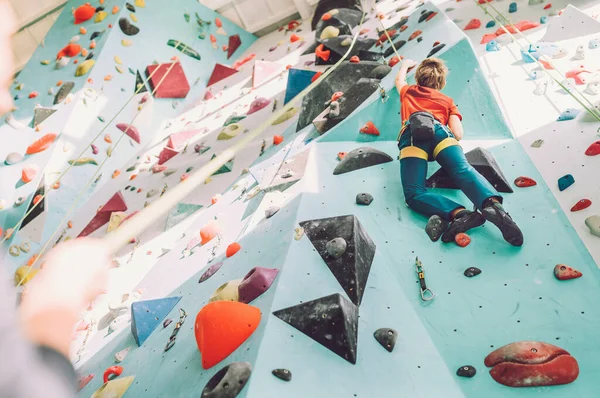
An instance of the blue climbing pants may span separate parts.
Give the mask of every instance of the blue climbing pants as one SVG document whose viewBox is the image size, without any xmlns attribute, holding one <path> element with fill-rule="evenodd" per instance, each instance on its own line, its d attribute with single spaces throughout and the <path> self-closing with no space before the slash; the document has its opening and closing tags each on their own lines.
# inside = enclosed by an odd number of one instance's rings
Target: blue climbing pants
<svg viewBox="0 0 600 398">
<path fill-rule="evenodd" d="M 451 213 L 455 210 L 464 206 L 439 194 L 428 192 L 425 186 L 429 161 L 437 161 L 447 172 L 458 186 L 479 210 L 481 209 L 486 199 L 494 197 L 501 201 L 501 197 L 489 182 L 468 163 L 462 149 L 449 129 L 436 121 L 435 126 L 435 133 L 433 139 L 422 142 L 413 142 L 409 125 L 401 135 L 399 142 L 401 177 L 406 203 L 412 209 L 427 216 L 437 215 L 447 220 L 451 221 Z"/>
</svg>

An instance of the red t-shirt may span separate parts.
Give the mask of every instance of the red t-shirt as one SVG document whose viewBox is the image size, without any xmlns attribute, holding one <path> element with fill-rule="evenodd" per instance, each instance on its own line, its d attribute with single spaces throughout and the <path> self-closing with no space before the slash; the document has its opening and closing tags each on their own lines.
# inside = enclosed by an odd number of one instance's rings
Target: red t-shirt
<svg viewBox="0 0 600 398">
<path fill-rule="evenodd" d="M 400 94 L 401 106 L 401 115 L 403 125 L 413 113 L 420 111 L 426 111 L 430 113 L 443 125 L 447 125 L 449 120 L 450 115 L 457 115 L 462 122 L 462 116 L 452 98 L 448 97 L 437 90 L 422 86 L 416 85 L 406 85 L 401 88 Z"/>
</svg>

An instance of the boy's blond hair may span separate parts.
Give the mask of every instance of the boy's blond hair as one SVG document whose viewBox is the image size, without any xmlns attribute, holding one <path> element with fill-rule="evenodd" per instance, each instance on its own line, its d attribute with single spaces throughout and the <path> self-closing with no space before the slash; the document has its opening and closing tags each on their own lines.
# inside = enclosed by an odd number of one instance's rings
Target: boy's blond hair
<svg viewBox="0 0 600 398">
<path fill-rule="evenodd" d="M 438 58 L 428 58 L 420 63 L 415 73 L 415 78 L 418 85 L 438 90 L 440 90 L 444 88 L 446 84 L 446 76 L 448 72 L 448 69 L 443 61 Z"/>
</svg>

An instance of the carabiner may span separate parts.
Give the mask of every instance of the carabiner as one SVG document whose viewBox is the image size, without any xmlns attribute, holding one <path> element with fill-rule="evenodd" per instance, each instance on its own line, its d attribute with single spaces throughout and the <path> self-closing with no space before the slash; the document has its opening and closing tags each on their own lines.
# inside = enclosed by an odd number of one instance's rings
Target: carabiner
<svg viewBox="0 0 600 398">
<path fill-rule="evenodd" d="M 424 270 L 424 266 L 417 256 L 415 262 L 416 272 L 419 280 L 421 297 L 423 301 L 429 301 L 433 299 L 435 295 L 426 285 Z"/>
</svg>

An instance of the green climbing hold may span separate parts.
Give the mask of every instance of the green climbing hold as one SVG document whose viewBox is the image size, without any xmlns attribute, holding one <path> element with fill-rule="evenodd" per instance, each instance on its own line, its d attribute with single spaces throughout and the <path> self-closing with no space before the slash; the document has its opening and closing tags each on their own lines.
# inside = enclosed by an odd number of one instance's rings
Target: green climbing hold
<svg viewBox="0 0 600 398">
<path fill-rule="evenodd" d="M 73 166 L 77 166 L 89 164 L 98 165 L 97 161 L 95 159 L 91 158 L 87 157 L 89 158 L 81 158 L 74 160 L 69 160 L 68 163 Z"/>
<path fill-rule="evenodd" d="M 237 123 L 242 120 L 246 118 L 247 117 L 243 115 L 239 115 L 239 116 L 234 114 L 234 115 L 229 116 L 226 120 L 223 126 L 225 127 L 231 125 L 229 124 Z"/>
<path fill-rule="evenodd" d="M 206 34 L 203 32 L 201 32 L 198 37 L 199 39 L 204 40 L 206 38 Z"/>
<path fill-rule="evenodd" d="M 217 175 L 231 172 L 233 168 L 233 158 L 226 163 L 218 170 L 212 175 Z M 211 162 L 215 157 L 216 159 L 216 155 L 212 154 L 214 155 L 211 158 Z"/>
<path fill-rule="evenodd" d="M 240 124 L 234 123 L 225 127 L 218 136 L 216 140 L 227 140 L 231 139 L 235 137 L 242 131 L 242 127 Z"/>
<path fill-rule="evenodd" d="M 171 39 L 172 40 L 169 40 L 167 44 L 172 47 L 178 50 L 184 54 L 189 56 L 198 60 L 202 59 L 201 58 L 200 54 L 196 51 L 179 41 Z"/>
<path fill-rule="evenodd" d="M 292 107 L 288 109 L 279 117 L 271 124 L 274 126 L 283 123 L 288 120 L 295 116 L 298 111 L 298 109 L 294 107 Z"/>
<path fill-rule="evenodd" d="M 96 61 L 91 59 L 85 61 L 78 66 L 75 75 L 77 77 L 83 76 L 89 72 L 90 70 L 94 65 Z"/>
<path fill-rule="evenodd" d="M 190 14 L 186 12 L 185 14 L 184 12 L 184 17 L 187 23 L 188 22 L 189 24 L 190 20 Z"/>
<path fill-rule="evenodd" d="M 105 122 L 105 119 L 103 117 L 99 116 L 98 115 L 98 120 L 103 123 Z"/>
</svg>

